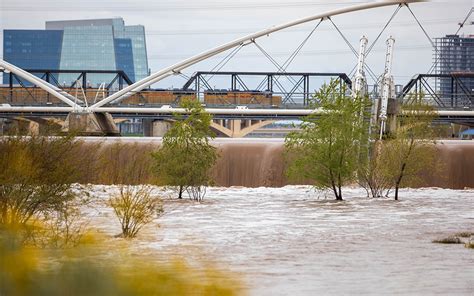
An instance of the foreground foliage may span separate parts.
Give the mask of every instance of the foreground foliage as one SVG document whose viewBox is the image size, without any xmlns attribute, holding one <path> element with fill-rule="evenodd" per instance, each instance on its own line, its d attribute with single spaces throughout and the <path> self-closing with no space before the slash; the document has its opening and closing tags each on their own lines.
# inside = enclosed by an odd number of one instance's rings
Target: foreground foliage
<svg viewBox="0 0 474 296">
<path fill-rule="evenodd" d="M 80 248 L 71 249 L 66 252 L 59 250 L 53 253 L 23 245 L 16 231 L 11 229 L 0 229 L 0 295 L 138 295 L 237 295 L 240 290 L 238 282 L 232 277 L 204 264 L 191 268 L 180 260 L 175 260 L 168 263 L 152 263 L 153 260 L 140 259 L 136 257 L 132 258 L 112 250 L 98 242 L 93 237 L 89 237 Z M 107 253 L 115 252 L 112 260 L 100 252 L 107 249 Z"/>
<path fill-rule="evenodd" d="M 334 80 L 328 85 L 324 85 L 315 95 L 311 103 L 311 108 L 316 109 L 320 108 L 325 111 L 319 115 L 312 114 L 303 118 L 302 131 L 290 133 L 285 140 L 286 151 L 290 162 L 288 172 L 290 177 L 311 180 L 316 188 L 332 190 L 337 201 L 343 199 L 342 186 L 356 179 L 356 173 L 360 158 L 360 145 L 366 141 L 367 125 L 365 120 L 368 103 L 365 98 L 358 97 L 354 99 L 345 96 L 345 87 L 341 88 L 338 80 Z"/>
<path fill-rule="evenodd" d="M 163 138 L 162 146 L 153 155 L 155 165 L 154 170 L 158 180 L 158 185 L 163 185 L 176 187 L 178 192 L 178 198 L 182 198 L 183 193 L 187 190 L 191 198 L 199 201 L 203 199 L 205 192 L 205 187 L 211 183 L 210 171 L 217 159 L 217 153 L 216 148 L 209 144 L 209 138 L 213 138 L 213 134 L 210 128 L 212 118 L 210 114 L 206 113 L 201 105 L 198 101 L 190 101 L 184 100 L 179 107 L 185 108 L 188 114 L 186 117 L 175 115 L 176 120 L 173 125 Z"/>
</svg>

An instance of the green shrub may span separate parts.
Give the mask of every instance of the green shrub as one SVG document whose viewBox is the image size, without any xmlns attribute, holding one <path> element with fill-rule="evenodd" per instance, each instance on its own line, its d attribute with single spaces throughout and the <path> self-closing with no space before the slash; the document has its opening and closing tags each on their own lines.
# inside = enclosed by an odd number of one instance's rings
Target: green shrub
<svg viewBox="0 0 474 296">
<path fill-rule="evenodd" d="M 151 187 L 146 185 L 130 186 L 129 184 L 120 186 L 119 194 L 111 198 L 108 203 L 113 209 L 120 222 L 122 230 L 122 236 L 126 238 L 134 238 L 143 226 L 149 223 L 163 214 L 162 199 L 156 196 L 153 196 Z"/>
</svg>

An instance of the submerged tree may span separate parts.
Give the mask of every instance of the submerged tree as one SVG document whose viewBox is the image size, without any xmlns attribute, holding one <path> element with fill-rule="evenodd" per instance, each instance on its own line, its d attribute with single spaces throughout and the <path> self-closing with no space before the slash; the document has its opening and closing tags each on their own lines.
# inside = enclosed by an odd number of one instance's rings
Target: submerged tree
<svg viewBox="0 0 474 296">
<path fill-rule="evenodd" d="M 386 172 L 386 165 L 383 161 L 382 156 L 385 151 L 385 143 L 380 140 L 374 140 L 369 143 L 366 153 L 367 161 L 360 164 L 358 171 L 358 183 L 367 191 L 367 195 L 376 198 L 386 196 L 392 187 L 392 183 L 390 178 Z"/>
<path fill-rule="evenodd" d="M 420 180 L 423 172 L 429 171 L 433 172 L 436 167 L 436 150 L 434 136 L 434 131 L 431 125 L 436 116 L 434 108 L 425 102 L 422 94 L 411 95 L 408 101 L 402 105 L 401 112 L 398 117 L 399 126 L 396 131 L 392 133 L 392 138 L 387 139 L 383 145 L 380 160 L 384 166 L 383 174 L 389 179 L 394 189 L 395 200 L 398 200 L 399 187 L 406 185 L 416 185 Z"/>
<path fill-rule="evenodd" d="M 20 224 L 25 226 L 31 219 L 36 219 L 40 216 L 60 211 L 72 200 L 76 198 L 77 193 L 73 190 L 72 185 L 80 179 L 82 174 L 86 174 L 87 157 L 81 153 L 82 143 L 77 141 L 72 137 L 35 137 L 10 136 L 0 139 L 0 225 Z"/>
<path fill-rule="evenodd" d="M 155 160 L 154 170 L 157 176 L 159 185 L 164 185 L 177 187 L 178 194 L 178 198 L 182 198 L 183 193 L 187 190 L 191 198 L 198 200 L 202 200 L 205 193 L 205 186 L 209 185 L 211 181 L 210 172 L 216 161 L 218 155 L 215 147 L 209 144 L 209 138 L 213 138 L 213 134 L 210 128 L 212 118 L 210 114 L 206 113 L 200 102 L 192 100 L 184 100 L 180 106 L 186 110 L 187 116 L 174 115 L 176 120 L 170 129 L 165 135 L 160 149 L 152 154 Z"/>
<path fill-rule="evenodd" d="M 113 209 L 121 225 L 122 233 L 121 235 L 125 238 L 133 238 L 137 235 L 141 228 L 155 219 L 160 217 L 164 212 L 161 198 L 153 194 L 151 187 L 146 185 L 130 186 L 121 185 L 119 189 L 119 193 L 111 198 L 108 203 Z"/>
<path fill-rule="evenodd" d="M 360 162 L 365 160 L 360 158 L 360 144 L 366 141 L 368 126 L 365 120 L 368 101 L 363 97 L 350 98 L 345 95 L 345 87 L 341 87 L 338 80 L 332 80 L 329 85 L 324 85 L 315 95 L 311 104 L 311 108 L 322 110 L 321 114 L 313 114 L 304 118 L 301 127 L 302 131 L 290 133 L 285 140 L 285 144 L 290 164 L 288 170 L 288 176 L 296 178 L 305 178 L 311 180 L 316 188 L 323 189 L 331 189 L 335 196 L 336 200 L 343 200 L 342 186 L 355 180 L 357 168 Z"/>
<path fill-rule="evenodd" d="M 78 182 L 82 182 L 92 166 L 91 160 L 88 155 L 84 153 L 83 143 L 70 136 L 49 137 L 43 136 L 13 136 L 0 138 L 0 230 L 11 228 L 18 229 L 22 235 L 22 243 L 45 247 L 69 247 L 78 244 L 84 234 L 86 222 L 82 218 L 80 208 L 90 200 L 84 186 L 73 185 Z"/>
</svg>

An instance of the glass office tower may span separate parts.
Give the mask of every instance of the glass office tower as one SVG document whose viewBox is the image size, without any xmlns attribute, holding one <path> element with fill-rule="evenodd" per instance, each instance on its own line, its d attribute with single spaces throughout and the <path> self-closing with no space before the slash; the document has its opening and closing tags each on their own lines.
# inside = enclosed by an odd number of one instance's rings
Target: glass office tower
<svg viewBox="0 0 474 296">
<path fill-rule="evenodd" d="M 45 30 L 4 30 L 4 38 L 3 42 L 4 46 L 3 56 L 4 60 L 24 69 L 59 69 L 60 63 L 62 45 L 63 31 L 55 30 L 43 31 Z M 4 74 L 3 77 L 3 83 L 8 84 L 12 78 L 12 84 L 17 84 L 21 83 L 12 76 Z"/>
<path fill-rule="evenodd" d="M 144 27 L 140 25 L 126 27 L 122 18 L 114 18 L 112 19 L 101 19 L 46 22 L 46 30 L 4 30 L 4 60 L 25 69 L 98 70 L 123 70 L 133 83 L 148 76 L 148 65 Z M 88 86 L 96 87 L 102 83 L 110 81 L 114 78 L 103 74 L 88 75 Z M 61 74 L 57 79 L 60 84 L 70 85 L 78 76 L 71 74 Z M 9 75 L 4 75 L 4 84 L 8 83 Z"/>
</svg>

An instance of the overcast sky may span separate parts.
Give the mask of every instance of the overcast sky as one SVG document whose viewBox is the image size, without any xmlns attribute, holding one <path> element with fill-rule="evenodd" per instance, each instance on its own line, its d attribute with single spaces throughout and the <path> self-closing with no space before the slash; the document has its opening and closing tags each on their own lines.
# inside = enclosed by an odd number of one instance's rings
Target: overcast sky
<svg viewBox="0 0 474 296">
<path fill-rule="evenodd" d="M 239 0 L 221 0 L 217 1 L 203 0 L 120 0 L 0 0 L 0 10 L 1 48 L 3 48 L 3 29 L 43 29 L 45 21 L 56 20 L 123 17 L 127 25 L 141 24 L 146 28 L 149 66 L 155 71 L 205 50 L 249 33 L 288 21 L 338 8 L 372 1 L 338 0 Z M 378 76 L 383 72 L 386 39 L 390 34 L 396 39 L 393 72 L 397 84 L 403 84 L 414 74 L 427 72 L 433 60 L 431 45 L 407 9 L 402 8 L 368 57 L 368 64 Z M 297 72 L 351 72 L 357 59 L 330 22 L 324 21 L 287 70 Z M 414 4 L 410 6 L 431 37 L 439 37 L 457 32 L 458 25 L 466 16 L 473 4 L 473 0 L 448 0 Z M 370 45 L 397 7 L 392 6 L 337 16 L 332 19 L 356 49 L 361 35 L 367 35 Z M 310 23 L 263 38 L 259 43 L 267 51 L 281 64 L 308 34 L 317 23 Z M 247 46 L 221 70 L 228 71 L 276 71 L 275 67 L 253 46 Z M 183 71 L 188 74 L 198 70 L 209 70 L 222 59 L 222 55 L 204 62 Z M 174 77 L 159 83 L 159 87 L 178 87 L 185 82 L 182 78 Z M 474 34 L 474 26 L 466 26 L 459 33 Z"/>
</svg>

